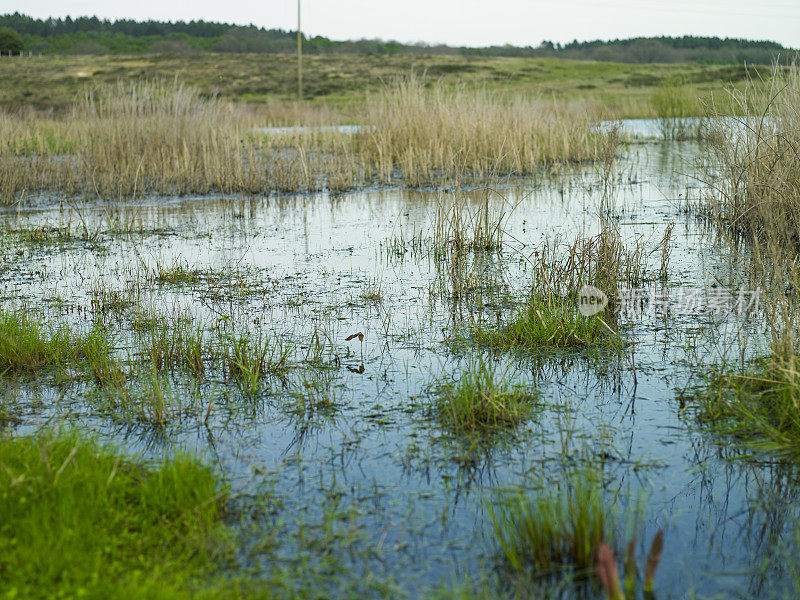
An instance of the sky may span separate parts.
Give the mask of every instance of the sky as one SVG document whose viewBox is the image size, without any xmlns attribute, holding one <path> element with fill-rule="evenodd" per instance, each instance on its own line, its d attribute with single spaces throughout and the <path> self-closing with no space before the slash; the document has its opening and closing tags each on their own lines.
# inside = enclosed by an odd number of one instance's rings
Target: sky
<svg viewBox="0 0 800 600">
<path fill-rule="evenodd" d="M 322 35 L 338 40 L 363 38 L 476 46 L 497 45 L 537 45 L 544 40 L 564 43 L 569 41 L 667 35 L 697 35 L 772 40 L 793 48 L 800 48 L 800 0 L 762 0 L 758 3 L 742 0 L 508 0 L 302 0 L 302 30 L 309 35 Z M 186 20 L 199 19 L 295 30 L 297 23 L 297 0 L 263 0 L 259 2 L 239 0 L 201 0 L 177 2 L 166 0 L 143 0 L 120 2 L 97 0 L 4 0 L 0 12 L 22 12 L 34 17 L 95 16 L 108 19 L 127 18 L 139 20 Z"/>
</svg>

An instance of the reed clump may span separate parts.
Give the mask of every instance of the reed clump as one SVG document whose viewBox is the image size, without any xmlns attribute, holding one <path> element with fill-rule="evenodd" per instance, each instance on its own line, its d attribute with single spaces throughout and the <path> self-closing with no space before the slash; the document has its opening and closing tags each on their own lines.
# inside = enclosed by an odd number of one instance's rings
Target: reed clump
<svg viewBox="0 0 800 600">
<path fill-rule="evenodd" d="M 263 118 L 249 108 L 214 97 L 203 96 L 192 86 L 169 80 L 142 80 L 90 89 L 78 98 L 66 115 L 59 118 L 30 114 L 0 115 L 0 193 L 7 203 L 27 194 L 52 193 L 95 195 L 105 198 L 129 197 L 144 194 L 237 193 L 260 194 L 276 191 L 310 191 L 323 189 L 328 173 L 334 181 L 356 184 L 360 181 L 347 164 L 349 153 L 342 154 L 332 141 L 333 137 L 255 134 Z"/>
<path fill-rule="evenodd" d="M 472 91 L 441 85 L 426 86 L 423 79 L 412 76 L 400 79 L 377 94 L 368 96 L 364 110 L 364 126 L 355 137 L 356 151 L 363 165 L 374 171 L 379 181 L 388 182 L 397 174 L 409 185 L 425 185 L 443 178 L 456 179 L 466 176 L 483 177 L 492 173 L 521 175 L 535 173 L 548 164 L 598 159 L 603 135 L 592 131 L 593 111 L 586 104 L 558 102 L 518 95 L 505 97 L 486 89 Z"/>
<path fill-rule="evenodd" d="M 492 251 L 501 249 L 503 244 L 504 224 L 510 216 L 513 209 L 501 195 L 491 189 L 488 180 L 479 193 L 440 194 L 436 202 L 432 245 L 439 256 L 452 252 L 459 254 L 472 250 Z"/>
<path fill-rule="evenodd" d="M 758 360 L 743 371 L 737 372 L 723 370 L 712 375 L 702 389 L 691 395 L 691 400 L 695 404 L 700 422 L 727 436 L 740 440 L 751 447 L 783 454 L 797 455 L 797 450 L 800 445 L 800 358 L 796 351 L 781 352 L 776 349 L 770 354 Z"/>
<path fill-rule="evenodd" d="M 476 336 L 479 341 L 496 349 L 580 349 L 598 345 L 617 347 L 622 343 L 615 324 L 617 301 L 621 288 L 634 288 L 646 279 L 646 256 L 643 244 L 637 238 L 630 244 L 626 244 L 617 230 L 604 221 L 600 233 L 595 236 L 578 238 L 569 245 L 549 240 L 539 249 L 533 261 L 533 281 L 529 295 L 511 320 L 498 329 L 477 328 Z M 578 293 L 584 285 L 591 285 L 605 294 L 608 304 L 601 313 L 586 315 L 579 312 Z"/>
<path fill-rule="evenodd" d="M 142 333 L 142 347 L 144 356 L 148 359 L 151 369 L 156 372 L 182 369 L 199 379 L 204 379 L 206 371 L 206 365 L 210 356 L 210 349 L 201 326 L 195 326 L 185 320 L 172 326 L 162 323 L 153 324 L 150 328 Z"/>
<path fill-rule="evenodd" d="M 240 128 L 247 125 L 250 116 L 235 106 L 215 98 L 203 98 L 194 89 L 176 82 L 156 81 L 148 83 L 119 83 L 115 86 L 88 90 L 72 109 L 71 119 L 81 125 L 78 142 L 82 150 L 78 160 L 86 164 L 82 170 L 90 185 L 102 193 L 107 191 L 127 195 L 150 190 L 169 190 L 174 193 L 209 192 L 216 188 L 223 191 L 236 183 L 245 184 L 239 141 Z"/>
<path fill-rule="evenodd" d="M 563 584 L 561 576 L 565 572 L 574 576 L 574 583 L 580 586 L 587 584 L 589 575 L 595 575 L 608 600 L 622 600 L 639 597 L 637 590 L 640 584 L 645 598 L 651 597 L 654 589 L 656 571 L 662 556 L 664 541 L 663 530 L 658 530 L 652 539 L 642 573 L 637 569 L 636 549 L 638 522 L 634 515 L 633 532 L 625 547 L 622 577 L 618 568 L 614 549 L 619 543 L 619 511 L 617 507 L 618 492 L 606 491 L 602 469 L 587 466 L 565 473 L 552 482 L 543 480 L 534 492 L 517 489 L 503 491 L 487 508 L 491 523 L 490 535 L 495 544 L 498 560 L 504 571 L 526 589 L 538 582 Z M 594 590 L 583 589 L 591 597 L 595 596 Z"/>
<path fill-rule="evenodd" d="M 768 80 L 757 85 L 751 82 L 741 91 L 731 91 L 730 99 L 737 112 L 750 111 L 758 116 L 715 120 L 708 148 L 711 161 L 708 178 L 712 190 L 699 204 L 700 213 L 730 235 L 737 256 L 743 256 L 744 274 L 751 290 L 759 290 L 759 308 L 769 336 L 769 353 L 752 363 L 744 364 L 736 371 L 724 368 L 713 374 L 694 397 L 700 419 L 749 444 L 776 451 L 794 453 L 800 440 L 800 328 L 800 267 L 797 260 L 800 249 L 800 72 L 794 65 L 786 68 L 776 67 Z"/>
<path fill-rule="evenodd" d="M 602 219 L 598 235 L 577 238 L 571 243 L 561 243 L 556 239 L 543 244 L 536 256 L 533 266 L 533 290 L 548 296 L 557 295 L 571 298 L 584 285 L 591 285 L 603 291 L 609 299 L 609 312 L 613 312 L 620 289 L 637 287 L 647 280 L 647 253 L 643 241 L 639 238 L 624 240 L 612 221 Z"/>
<path fill-rule="evenodd" d="M 772 246 L 800 249 L 800 139 L 800 67 L 796 64 L 787 68 L 776 67 L 768 81 L 757 85 L 752 82 L 742 90 L 729 91 L 729 100 L 734 113 L 757 116 L 714 118 L 710 126 L 709 157 L 711 161 L 707 178 L 713 191 L 700 203 L 700 212 L 713 221 L 749 238 L 753 237 Z"/>
<path fill-rule="evenodd" d="M 438 83 L 428 86 L 413 75 L 385 88 L 381 93 L 368 96 L 355 115 L 360 127 L 353 133 L 325 127 L 260 129 L 269 116 L 277 114 L 273 105 L 262 114 L 253 108 L 202 95 L 197 89 L 174 80 L 134 81 L 90 89 L 80 96 L 64 116 L 40 115 L 32 112 L 0 114 L 0 195 L 5 203 L 38 193 L 86 194 L 115 199 L 145 194 L 270 193 L 279 192 L 340 191 L 378 182 L 391 182 L 398 176 L 411 185 L 428 185 L 467 176 L 483 177 L 490 173 L 531 174 L 550 164 L 594 159 L 617 149 L 604 143 L 604 134 L 591 129 L 593 110 L 587 104 L 563 104 L 520 96 L 502 98 L 489 92 L 450 88 Z M 297 122 L 319 123 L 320 110 L 296 105 L 289 112 Z"/>
<path fill-rule="evenodd" d="M 696 92 L 684 81 L 680 77 L 663 81 L 651 98 L 652 105 L 657 117 L 660 131 L 664 140 L 701 140 L 705 129 L 705 120 L 699 117 L 703 112 Z"/>
</svg>

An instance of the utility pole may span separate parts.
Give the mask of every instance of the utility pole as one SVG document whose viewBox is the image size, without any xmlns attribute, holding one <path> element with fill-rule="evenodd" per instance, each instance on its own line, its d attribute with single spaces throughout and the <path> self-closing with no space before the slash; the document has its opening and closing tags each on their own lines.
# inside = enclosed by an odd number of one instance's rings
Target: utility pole
<svg viewBox="0 0 800 600">
<path fill-rule="evenodd" d="M 298 99 L 302 101 L 303 90 L 302 67 L 302 45 L 301 22 L 301 0 L 297 0 L 297 10 L 298 8 L 297 19 L 298 23 L 297 30 L 297 49 L 298 71 Z"/>
</svg>

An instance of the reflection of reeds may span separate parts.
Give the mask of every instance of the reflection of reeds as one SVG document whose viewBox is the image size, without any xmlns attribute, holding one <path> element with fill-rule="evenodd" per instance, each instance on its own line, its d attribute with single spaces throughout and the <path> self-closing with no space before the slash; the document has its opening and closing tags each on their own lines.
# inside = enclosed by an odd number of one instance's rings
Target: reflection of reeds
<svg viewBox="0 0 800 600">
<path fill-rule="evenodd" d="M 145 194 L 304 192 L 325 189 L 336 191 L 353 188 L 372 182 L 390 182 L 397 175 L 417 186 L 462 176 L 485 176 L 490 173 L 534 173 L 542 164 L 591 159 L 609 151 L 603 134 L 590 131 L 591 111 L 582 104 L 561 106 L 551 102 L 521 98 L 499 99 L 485 91 L 452 90 L 436 84 L 429 88 L 412 76 L 366 99 L 359 116 L 362 128 L 356 134 L 323 129 L 258 132 L 262 118 L 256 110 L 200 95 L 196 88 L 169 81 L 140 81 L 87 91 L 64 117 L 0 114 L 0 196 L 8 202 L 28 193 L 46 192 L 79 193 L 113 197 Z M 303 122 L 317 122 L 326 115 L 317 109 L 294 106 L 285 114 Z M 276 109 L 272 105 L 266 110 L 274 116 Z"/>
</svg>

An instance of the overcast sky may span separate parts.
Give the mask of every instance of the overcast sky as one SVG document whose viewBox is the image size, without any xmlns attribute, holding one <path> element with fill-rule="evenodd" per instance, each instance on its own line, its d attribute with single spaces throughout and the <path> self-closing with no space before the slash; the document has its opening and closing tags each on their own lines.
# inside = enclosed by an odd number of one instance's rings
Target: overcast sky
<svg viewBox="0 0 800 600">
<path fill-rule="evenodd" d="M 418 41 L 477 46 L 498 44 L 537 45 L 544 39 L 558 42 L 663 35 L 700 35 L 773 40 L 794 48 L 800 48 L 800 0 L 762 0 L 758 2 L 739 0 L 507 0 L 302 0 L 303 31 L 311 35 L 323 35 L 335 39 L 379 38 L 410 42 Z M 296 29 L 297 0 L 265 0 L 258 2 L 239 0 L 198 0 L 194 1 L 144 0 L 117 2 L 98 0 L 4 0 L 0 12 L 18 11 L 38 18 L 93 15 L 111 19 L 122 18 L 168 20 L 204 19 L 287 29 Z"/>
</svg>

